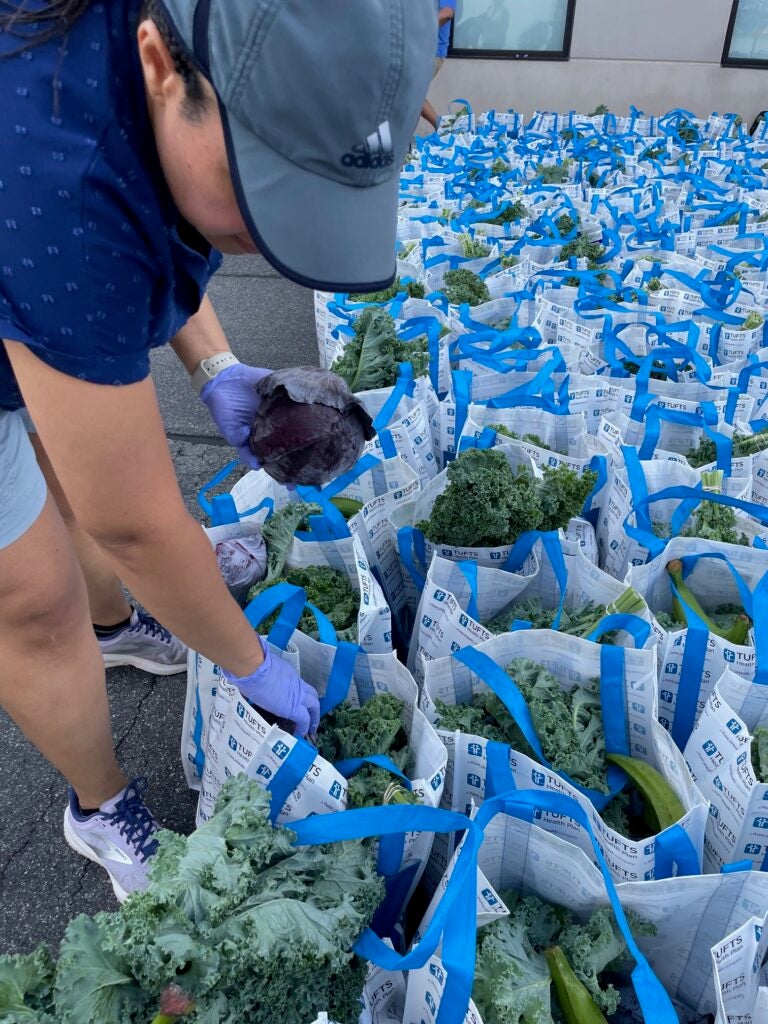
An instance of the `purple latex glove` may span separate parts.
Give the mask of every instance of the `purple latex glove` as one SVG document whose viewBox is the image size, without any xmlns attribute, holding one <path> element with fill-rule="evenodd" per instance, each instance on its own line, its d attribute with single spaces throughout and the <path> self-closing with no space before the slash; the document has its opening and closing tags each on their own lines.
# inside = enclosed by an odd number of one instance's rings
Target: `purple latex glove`
<svg viewBox="0 0 768 1024">
<path fill-rule="evenodd" d="M 261 466 L 249 447 L 249 437 L 260 400 L 254 389 L 257 383 L 272 372 L 268 369 L 252 367 L 246 364 L 240 363 L 225 368 L 203 387 L 201 395 L 223 439 L 237 449 L 241 461 L 251 469 L 257 469 Z"/>
<path fill-rule="evenodd" d="M 273 656 L 264 638 L 259 637 L 264 653 L 264 663 L 249 677 L 237 678 L 222 670 L 224 677 L 237 687 L 248 702 L 270 712 L 277 717 L 291 721 L 295 726 L 294 735 L 303 737 L 316 732 L 319 724 L 320 712 L 318 695 L 312 686 L 303 681 L 286 660 Z"/>
</svg>

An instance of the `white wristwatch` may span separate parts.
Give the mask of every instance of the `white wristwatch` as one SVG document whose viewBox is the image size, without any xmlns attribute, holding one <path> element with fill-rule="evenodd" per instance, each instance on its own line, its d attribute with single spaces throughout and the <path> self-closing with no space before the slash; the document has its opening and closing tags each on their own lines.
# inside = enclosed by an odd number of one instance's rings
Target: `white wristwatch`
<svg viewBox="0 0 768 1024">
<path fill-rule="evenodd" d="M 191 383 L 195 391 L 200 394 L 204 386 L 218 375 L 223 369 L 240 362 L 232 352 L 221 352 L 202 360 L 191 376 Z"/>
</svg>

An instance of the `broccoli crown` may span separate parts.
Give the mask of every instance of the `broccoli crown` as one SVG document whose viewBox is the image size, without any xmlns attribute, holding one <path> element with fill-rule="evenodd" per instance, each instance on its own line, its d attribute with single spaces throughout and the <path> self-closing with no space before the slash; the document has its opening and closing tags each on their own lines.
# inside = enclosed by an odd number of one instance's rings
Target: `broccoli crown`
<svg viewBox="0 0 768 1024">
<path fill-rule="evenodd" d="M 479 305 L 490 300 L 490 294 L 485 283 L 478 275 L 467 269 L 461 268 L 446 272 L 444 279 L 444 286 L 443 291 L 450 304 L 459 305 L 467 303 L 472 306 Z"/>
<path fill-rule="evenodd" d="M 537 479 L 526 467 L 514 472 L 502 452 L 495 450 L 469 449 L 447 468 L 448 488 L 435 500 L 429 520 L 417 525 L 431 541 L 456 547 L 490 547 L 510 545 L 527 531 L 564 529 L 570 520 L 581 513 L 585 501 L 595 484 L 596 475 L 589 471 L 580 476 L 565 466 L 545 470 L 543 479 Z"/>
<path fill-rule="evenodd" d="M 354 335 L 346 345 L 343 354 L 333 362 L 331 370 L 343 378 L 354 393 L 390 387 L 398 380 L 400 363 L 411 363 L 416 378 L 426 375 L 429 368 L 428 338 L 424 335 L 410 342 L 403 341 L 398 337 L 394 321 L 389 313 L 375 306 L 368 306 L 360 315 L 354 323 Z"/>
</svg>

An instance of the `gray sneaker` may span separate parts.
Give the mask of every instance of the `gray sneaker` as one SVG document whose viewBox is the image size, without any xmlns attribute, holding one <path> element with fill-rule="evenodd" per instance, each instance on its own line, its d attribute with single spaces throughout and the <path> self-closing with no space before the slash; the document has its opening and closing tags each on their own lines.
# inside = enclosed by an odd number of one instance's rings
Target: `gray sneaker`
<svg viewBox="0 0 768 1024">
<path fill-rule="evenodd" d="M 185 671 L 187 659 L 187 647 L 147 613 L 133 609 L 130 624 L 113 637 L 98 640 L 105 667 L 132 666 L 156 675 L 172 675 Z"/>
<path fill-rule="evenodd" d="M 64 836 L 69 846 L 78 853 L 104 868 L 109 874 L 116 897 L 122 903 L 130 893 L 147 888 L 149 859 L 157 850 L 156 833 L 160 827 L 144 803 L 143 795 L 147 787 L 146 779 L 140 778 L 133 781 L 119 794 L 102 804 L 98 812 L 86 816 L 82 814 L 76 794 L 70 789 L 69 803 L 64 816 Z"/>
</svg>

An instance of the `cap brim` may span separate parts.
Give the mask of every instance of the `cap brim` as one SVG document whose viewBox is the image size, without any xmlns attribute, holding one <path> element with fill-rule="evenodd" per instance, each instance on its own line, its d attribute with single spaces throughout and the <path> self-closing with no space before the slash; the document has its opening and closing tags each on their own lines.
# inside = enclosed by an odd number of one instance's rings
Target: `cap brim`
<svg viewBox="0 0 768 1024">
<path fill-rule="evenodd" d="M 253 240 L 262 254 L 281 274 L 303 286 L 329 292 L 371 292 L 388 288 L 395 276 L 395 256 L 399 186 L 398 167 L 385 183 L 368 187 L 351 187 L 310 172 L 282 157 L 222 109 L 222 114 L 231 173 L 240 209 Z"/>
</svg>

